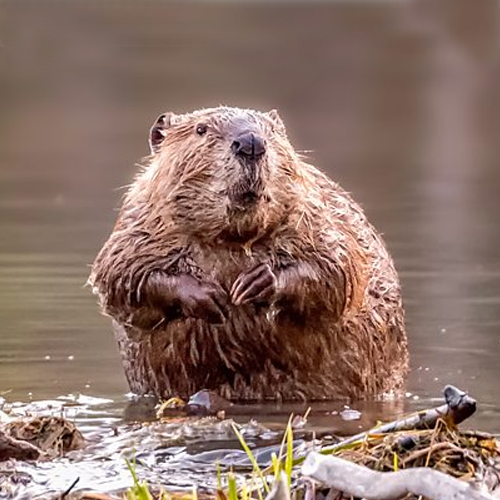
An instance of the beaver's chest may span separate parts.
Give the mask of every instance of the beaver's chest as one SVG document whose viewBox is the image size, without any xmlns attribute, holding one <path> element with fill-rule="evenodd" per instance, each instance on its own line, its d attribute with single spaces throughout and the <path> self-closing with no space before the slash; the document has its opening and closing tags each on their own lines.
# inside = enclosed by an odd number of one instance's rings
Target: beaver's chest
<svg viewBox="0 0 500 500">
<path fill-rule="evenodd" d="M 193 249 L 192 255 L 197 265 L 205 276 L 218 283 L 227 290 L 230 290 L 235 281 L 241 273 L 248 271 L 261 264 L 266 263 L 273 267 L 274 258 L 271 248 L 264 245 L 260 245 L 250 248 L 245 248 L 242 246 L 226 246 L 208 247 L 198 246 Z"/>
</svg>

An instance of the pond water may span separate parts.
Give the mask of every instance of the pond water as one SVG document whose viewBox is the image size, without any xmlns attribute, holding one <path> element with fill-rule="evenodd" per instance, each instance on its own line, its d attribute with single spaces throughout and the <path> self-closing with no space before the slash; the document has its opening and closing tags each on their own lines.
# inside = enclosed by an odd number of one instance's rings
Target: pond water
<svg viewBox="0 0 500 500">
<path fill-rule="evenodd" d="M 332 413 L 341 405 L 314 405 L 307 429 L 344 434 L 440 401 L 443 387 L 449 382 L 470 392 L 480 403 L 470 426 L 500 433 L 500 234 L 499 101 L 499 19 L 493 2 L 470 11 L 460 8 L 451 13 L 442 2 L 219 3 L 13 1 L 1 2 L 0 125 L 0 393 L 10 402 L 38 401 L 79 394 L 110 400 L 79 408 L 78 421 L 89 433 L 106 431 L 122 419 L 127 403 L 127 388 L 108 319 L 100 316 L 95 299 L 85 286 L 90 264 L 112 227 L 123 187 L 132 181 L 136 161 L 146 154 L 148 128 L 162 110 L 182 111 L 222 103 L 266 109 L 278 108 L 288 127 L 293 144 L 355 196 L 385 238 L 399 270 L 404 292 L 412 367 L 405 398 L 396 401 L 352 403 L 362 414 L 361 421 L 347 422 Z M 289 411 L 304 412 L 305 407 L 267 405 L 247 408 L 236 417 L 242 423 L 257 415 L 260 423 L 274 430 L 286 422 Z M 205 437 L 188 452 L 199 453 L 218 446 Z M 171 452 L 186 453 L 185 441 Z"/>
</svg>

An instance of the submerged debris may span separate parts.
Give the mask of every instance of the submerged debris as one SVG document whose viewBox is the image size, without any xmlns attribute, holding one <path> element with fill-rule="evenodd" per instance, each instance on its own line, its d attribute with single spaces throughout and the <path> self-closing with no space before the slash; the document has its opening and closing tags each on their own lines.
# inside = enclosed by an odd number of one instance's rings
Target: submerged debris
<svg viewBox="0 0 500 500">
<path fill-rule="evenodd" d="M 173 397 L 164 402 L 156 409 L 156 418 L 169 418 L 173 416 L 187 415 L 192 416 L 216 416 L 220 419 L 225 418 L 225 410 L 234 405 L 231 402 L 223 398 L 214 392 L 209 390 L 200 390 L 191 396 L 187 402 L 177 397 Z"/>
<path fill-rule="evenodd" d="M 378 500 L 405 499 L 472 499 L 492 498 L 479 490 L 492 491 L 500 486 L 500 443 L 490 434 L 472 431 L 459 431 L 456 425 L 472 415 L 476 408 L 476 402 L 464 392 L 452 386 L 447 386 L 444 391 L 446 404 L 439 407 L 419 412 L 396 421 L 382 425 L 333 445 L 319 450 L 322 455 L 335 453 L 335 457 L 323 457 L 316 453 L 307 458 L 302 471 L 307 476 L 320 481 L 325 486 L 338 488 L 350 498 L 362 498 Z M 414 468 L 415 473 L 395 476 L 377 476 L 373 471 L 393 473 L 403 471 Z M 375 483 L 381 487 L 377 491 L 374 487 Z M 326 491 L 327 495 L 331 498 L 331 491 Z M 443 490 L 449 491 L 444 497 Z M 463 480 L 457 483 L 454 478 Z M 344 498 L 336 495 L 332 498 Z"/>
<path fill-rule="evenodd" d="M 43 456 L 43 452 L 38 448 L 27 442 L 13 438 L 2 430 L 0 430 L 0 462 L 11 459 L 24 460 L 37 460 Z"/>
<path fill-rule="evenodd" d="M 443 420 L 451 425 L 455 426 L 463 421 L 473 415 L 476 409 L 476 401 L 465 392 L 451 385 L 447 385 L 444 390 L 444 394 L 445 404 L 438 407 L 420 411 L 391 422 L 383 424 L 367 431 L 359 433 L 331 446 L 322 448 L 322 452 L 333 452 L 337 450 L 345 448 L 348 444 L 357 442 L 365 439 L 372 435 L 377 435 L 396 432 L 417 430 L 434 428 L 439 419 Z"/>
<path fill-rule="evenodd" d="M 76 428 L 75 424 L 62 417 L 44 416 L 18 418 L 9 422 L 0 431 L 0 462 L 13 458 L 19 460 L 34 460 L 55 458 L 62 455 L 66 452 L 82 448 L 84 444 L 84 439 L 80 431 Z"/>
<path fill-rule="evenodd" d="M 364 465 L 378 471 L 392 471 L 416 467 L 430 467 L 458 478 L 469 479 L 482 479 L 495 460 L 500 467 L 500 444 L 489 434 L 470 431 L 461 431 L 440 420 L 434 429 L 407 432 L 403 431 L 377 435 L 373 434 L 364 441 L 350 447 L 338 451 L 336 455 L 355 463 Z M 490 486 L 495 487 L 500 480 L 500 476 L 496 476 L 497 482 Z"/>
<path fill-rule="evenodd" d="M 191 415 L 213 415 L 218 416 L 227 409 L 232 406 L 231 402 L 223 398 L 214 392 L 207 390 L 201 390 L 191 396 L 186 405 L 187 412 Z"/>
<path fill-rule="evenodd" d="M 492 435 L 471 431 L 461 431 L 439 419 L 434 429 L 398 432 L 385 434 L 371 434 L 363 441 L 348 445 L 344 448 L 336 451 L 335 456 L 341 458 L 345 463 L 362 465 L 371 470 L 381 472 L 393 472 L 421 468 L 438 471 L 452 478 L 460 479 L 466 484 L 473 484 L 491 492 L 500 486 L 500 444 Z M 331 466 L 331 474 L 341 477 L 347 470 L 337 463 Z M 346 480 L 351 482 L 353 488 L 359 486 L 360 475 L 353 475 L 351 470 Z M 309 464 L 304 473 L 316 479 L 321 479 L 315 476 Z M 404 496 L 405 500 L 416 499 L 423 493 L 413 491 L 414 496 Z M 463 496 L 457 496 L 452 498 L 474 498 L 468 490 Z M 358 490 L 349 489 L 344 491 L 354 496 Z M 375 479 L 370 476 L 365 476 L 371 485 Z M 445 498 L 439 495 L 425 498 Z M 401 498 L 392 496 L 372 498 Z M 323 464 L 321 473 L 325 473 Z M 331 483 L 324 486 L 333 486 Z M 386 478 L 380 480 L 386 482 Z"/>
<path fill-rule="evenodd" d="M 303 440 L 303 431 L 293 431 L 306 425 L 307 415 L 290 417 L 281 445 L 278 432 L 264 429 L 254 421 L 239 427 L 230 419 L 219 420 L 213 417 L 189 417 L 176 399 L 164 404 L 164 415 L 156 421 L 114 425 L 88 437 L 84 451 L 70 453 L 63 460 L 33 464 L 12 461 L 2 464 L 7 468 L 0 476 L 0 494 L 7 491 L 10 498 L 21 498 L 69 500 L 140 500 L 144 498 L 152 500 L 262 500 L 273 491 L 269 500 L 357 500 L 361 498 L 373 500 L 400 499 L 408 500 L 481 499 L 500 498 L 500 445 L 494 436 L 483 432 L 459 430 L 456 425 L 472 414 L 476 406 L 475 400 L 462 391 L 448 385 L 445 391 L 445 405 L 415 413 L 356 435 L 333 445 L 316 440 Z M 46 460 L 83 446 L 83 437 L 72 423 L 60 417 L 31 415 L 20 418 L 11 417 L 0 428 L 0 452 L 13 444 L 26 455 L 4 454 L 22 460 Z M 23 483 L 17 481 L 18 473 L 41 468 L 51 474 L 51 463 L 64 468 L 64 473 L 46 483 L 32 484 L 44 476 L 23 477 Z M 126 456 L 134 466 L 136 488 L 125 493 L 124 488 L 133 480 L 126 468 Z M 362 477 L 368 477 L 368 487 L 363 490 Z M 204 394 L 200 406 L 212 400 Z M 391 479 L 397 487 L 387 491 Z M 22 496 L 22 489 L 29 490 L 28 496 Z M 49 490 L 38 496 L 41 487 Z M 207 441 L 218 444 L 204 447 Z M 447 496 L 438 488 L 443 485 Z M 235 448 L 235 437 L 241 444 Z M 202 475 L 203 483 L 195 480 Z"/>
</svg>

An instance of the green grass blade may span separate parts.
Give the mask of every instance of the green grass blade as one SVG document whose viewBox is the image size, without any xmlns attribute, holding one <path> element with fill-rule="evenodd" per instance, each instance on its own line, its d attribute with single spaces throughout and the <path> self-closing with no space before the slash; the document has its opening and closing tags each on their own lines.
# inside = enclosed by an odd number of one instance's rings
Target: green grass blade
<svg viewBox="0 0 500 500">
<path fill-rule="evenodd" d="M 259 476 L 262 481 L 264 489 L 268 494 L 270 491 L 269 485 L 267 483 L 263 473 L 247 443 L 245 441 L 243 437 L 237 428 L 235 424 L 232 424 L 232 427 L 242 447 L 246 453 L 249 459 L 252 464 L 254 470 Z"/>
<path fill-rule="evenodd" d="M 153 498 L 149 491 L 146 481 L 141 482 L 138 479 L 135 468 L 136 467 L 135 458 L 133 464 L 126 458 L 126 463 L 129 470 L 132 476 L 134 483 L 133 487 L 127 491 L 127 500 L 153 500 Z"/>
<path fill-rule="evenodd" d="M 286 433 L 287 452 L 285 462 L 285 472 L 287 477 L 288 487 L 291 488 L 291 480 L 293 464 L 293 434 L 292 425 L 290 420 L 287 426 L 285 435 Z"/>
<path fill-rule="evenodd" d="M 217 487 L 219 491 L 222 491 L 222 474 L 221 467 L 219 462 L 216 463 L 217 479 Z"/>
<path fill-rule="evenodd" d="M 133 485 L 138 484 L 138 480 L 135 469 L 136 464 L 135 461 L 135 456 L 134 459 L 133 464 L 127 459 L 125 459 L 127 467 L 129 470 L 132 476 L 134 483 L 135 484 Z"/>
<path fill-rule="evenodd" d="M 257 488 L 257 490 L 258 500 L 264 500 L 264 498 L 262 492 L 262 488 L 258 487 L 260 488 Z"/>
<path fill-rule="evenodd" d="M 278 457 L 281 462 L 282 459 L 284 454 L 286 441 L 287 437 L 287 431 L 289 425 L 290 427 L 294 416 L 292 412 L 289 417 L 285 431 L 283 435 L 283 436 L 280 447 L 279 455 Z"/>
<path fill-rule="evenodd" d="M 228 475 L 228 500 L 238 500 L 236 479 L 233 472 L 229 472 Z"/>
<path fill-rule="evenodd" d="M 246 481 L 244 481 L 241 487 L 241 500 L 248 500 L 250 499 L 249 495 L 248 488 Z"/>
<path fill-rule="evenodd" d="M 272 458 L 272 466 L 274 474 L 274 481 L 278 480 L 281 469 L 281 463 L 278 459 L 277 455 L 273 452 L 271 456 Z"/>
</svg>

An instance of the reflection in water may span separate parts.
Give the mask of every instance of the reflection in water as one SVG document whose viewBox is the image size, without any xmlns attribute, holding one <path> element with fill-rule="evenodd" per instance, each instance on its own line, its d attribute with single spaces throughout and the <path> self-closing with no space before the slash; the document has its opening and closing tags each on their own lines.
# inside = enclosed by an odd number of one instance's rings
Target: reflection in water
<svg viewBox="0 0 500 500">
<path fill-rule="evenodd" d="M 0 318 L 2 345 L 0 356 L 0 389 L 10 401 L 49 398 L 81 392 L 116 400 L 113 412 L 122 413 L 127 389 L 108 319 L 101 317 L 90 291 L 84 288 L 89 265 L 111 229 L 122 191 L 116 188 L 129 183 L 135 170 L 134 162 L 147 153 L 146 134 L 153 119 L 163 110 L 183 111 L 222 103 L 266 109 L 278 107 L 297 149 L 310 151 L 311 160 L 350 190 L 385 236 L 403 280 L 413 370 L 408 381 L 409 398 L 399 402 L 355 404 L 363 413 L 363 420 L 346 423 L 330 414 L 336 405 L 315 407 L 310 427 L 341 433 L 355 431 L 380 418 L 389 419 L 411 408 L 432 404 L 448 381 L 470 391 L 481 403 L 473 425 L 499 433 L 500 273 L 500 236 L 496 216 L 500 211 L 497 135 L 500 109 L 496 97 L 499 82 L 497 41 L 500 33 L 495 1 L 455 7 L 451 16 L 447 2 L 329 3 L 196 3 L 136 3 L 3 1 L 2 60 L 0 85 Z M 282 424 L 291 408 L 249 408 L 242 421 L 255 414 L 264 425 Z M 90 430 L 106 428 L 83 412 Z M 28 30 L 14 29 L 20 21 Z"/>
</svg>

